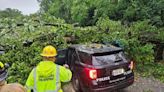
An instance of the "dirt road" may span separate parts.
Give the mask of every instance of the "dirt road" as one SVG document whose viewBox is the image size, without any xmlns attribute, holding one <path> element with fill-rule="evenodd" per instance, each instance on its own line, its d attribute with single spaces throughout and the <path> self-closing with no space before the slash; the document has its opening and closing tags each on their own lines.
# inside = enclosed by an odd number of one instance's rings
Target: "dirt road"
<svg viewBox="0 0 164 92">
<path fill-rule="evenodd" d="M 127 88 L 120 91 L 114 91 L 117 92 L 164 92 L 164 83 L 159 82 L 161 81 L 156 80 L 153 78 L 148 78 L 138 77 L 137 79 L 136 77 L 134 84 Z M 66 85 L 64 88 L 64 92 L 75 92 L 73 89 L 72 85 L 70 84 Z"/>
</svg>

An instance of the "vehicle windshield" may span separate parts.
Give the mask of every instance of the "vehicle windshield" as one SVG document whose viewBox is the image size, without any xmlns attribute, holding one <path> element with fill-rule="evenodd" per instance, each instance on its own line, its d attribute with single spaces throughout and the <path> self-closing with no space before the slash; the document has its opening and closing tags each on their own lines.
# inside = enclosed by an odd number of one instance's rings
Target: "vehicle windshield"
<svg viewBox="0 0 164 92">
<path fill-rule="evenodd" d="M 98 56 L 92 56 L 92 64 L 95 65 L 95 66 L 108 64 L 121 61 L 127 61 L 125 58 L 125 54 L 124 56 L 123 52 L 119 52 L 117 53 L 108 55 Z"/>
</svg>

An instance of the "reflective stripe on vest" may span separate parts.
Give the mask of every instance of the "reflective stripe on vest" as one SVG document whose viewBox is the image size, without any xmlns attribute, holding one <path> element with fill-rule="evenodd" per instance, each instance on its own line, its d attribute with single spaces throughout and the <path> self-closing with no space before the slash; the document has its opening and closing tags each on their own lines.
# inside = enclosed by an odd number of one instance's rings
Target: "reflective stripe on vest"
<svg viewBox="0 0 164 92">
<path fill-rule="evenodd" d="M 60 66 L 56 65 L 56 90 L 47 90 L 43 92 L 58 92 L 60 89 L 60 77 L 59 70 L 60 72 L 59 67 Z M 34 87 L 33 91 L 36 92 L 37 92 L 37 88 L 36 75 L 36 68 L 34 68 L 33 76 L 34 78 Z"/>
<path fill-rule="evenodd" d="M 34 75 L 33 73 L 34 79 L 34 87 L 33 91 L 36 92 L 37 92 L 37 88 L 36 79 L 36 68 L 34 68 L 34 73 L 33 71 Z"/>
</svg>

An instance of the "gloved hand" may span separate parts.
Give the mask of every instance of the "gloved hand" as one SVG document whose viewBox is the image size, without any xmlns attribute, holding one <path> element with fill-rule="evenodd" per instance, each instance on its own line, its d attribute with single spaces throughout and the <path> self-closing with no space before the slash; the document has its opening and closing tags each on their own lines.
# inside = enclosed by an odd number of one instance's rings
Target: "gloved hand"
<svg viewBox="0 0 164 92">
<path fill-rule="evenodd" d="M 69 65 L 68 64 L 65 64 L 62 66 L 66 68 L 69 69 Z"/>
</svg>

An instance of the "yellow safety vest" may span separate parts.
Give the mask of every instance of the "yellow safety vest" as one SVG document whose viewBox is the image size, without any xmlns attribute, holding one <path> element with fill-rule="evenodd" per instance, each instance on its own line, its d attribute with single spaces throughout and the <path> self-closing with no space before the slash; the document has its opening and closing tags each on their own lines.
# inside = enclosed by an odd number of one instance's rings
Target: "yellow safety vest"
<svg viewBox="0 0 164 92">
<path fill-rule="evenodd" d="M 65 68 L 65 67 L 57 65 L 50 61 L 42 61 L 44 62 L 40 62 L 37 67 L 33 69 L 28 78 L 26 84 L 26 86 L 28 90 L 28 92 L 32 92 L 29 90 L 33 90 L 35 92 L 63 92 L 61 88 L 61 82 L 67 82 L 71 80 L 72 74 L 70 70 Z"/>
</svg>

